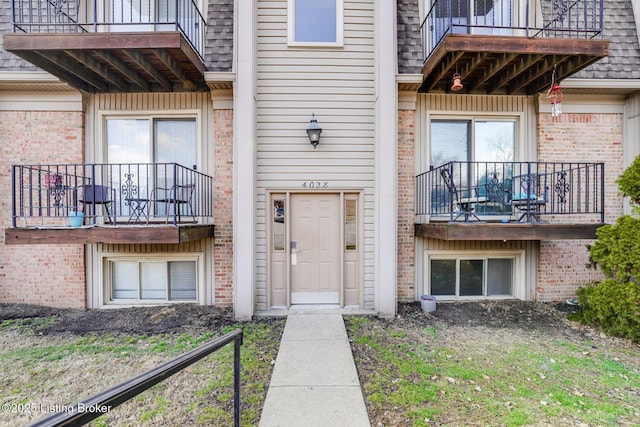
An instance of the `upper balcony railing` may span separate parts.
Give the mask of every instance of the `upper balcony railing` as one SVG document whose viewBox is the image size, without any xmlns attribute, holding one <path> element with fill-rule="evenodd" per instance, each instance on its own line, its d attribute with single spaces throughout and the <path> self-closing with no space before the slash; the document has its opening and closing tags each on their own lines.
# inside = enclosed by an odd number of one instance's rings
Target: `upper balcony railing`
<svg viewBox="0 0 640 427">
<path fill-rule="evenodd" d="M 590 39 L 603 36 L 603 0 L 433 0 L 421 25 L 423 54 L 425 61 L 444 37 L 449 34 L 469 34 L 507 36 L 519 36 L 533 38 L 577 38 Z"/>
<path fill-rule="evenodd" d="M 177 31 L 183 34 L 194 50 L 203 58 L 206 21 L 194 0 L 27 0 L 11 0 L 13 31 L 29 33 L 86 33 L 109 32 L 148 32 Z"/>
<path fill-rule="evenodd" d="M 447 163 L 416 176 L 416 215 L 428 216 L 430 221 L 486 221 L 532 223 L 546 221 L 578 223 L 604 223 L 604 163 L 500 162 L 456 162 Z"/>
<path fill-rule="evenodd" d="M 108 225 L 138 225 L 194 223 L 209 223 L 208 218 L 213 218 L 213 178 L 175 163 L 134 163 L 130 164 L 75 164 L 53 165 L 13 165 L 12 170 L 12 227 L 54 227 Z"/>
</svg>

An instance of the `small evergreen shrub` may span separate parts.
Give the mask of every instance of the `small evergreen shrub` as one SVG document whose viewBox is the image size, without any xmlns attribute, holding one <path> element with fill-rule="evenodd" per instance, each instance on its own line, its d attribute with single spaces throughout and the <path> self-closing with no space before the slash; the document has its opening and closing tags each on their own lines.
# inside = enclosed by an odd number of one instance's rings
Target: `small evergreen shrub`
<svg viewBox="0 0 640 427">
<path fill-rule="evenodd" d="M 590 260 L 593 266 L 598 266 L 606 277 L 614 278 L 622 282 L 635 281 L 640 277 L 640 219 L 626 215 L 621 217 L 612 225 L 605 225 L 597 229 L 597 240 L 590 248 Z"/>
<path fill-rule="evenodd" d="M 625 337 L 640 342 L 640 209 L 640 156 L 638 156 L 616 181 L 622 195 L 629 197 L 634 208 L 633 215 L 623 215 L 612 225 L 604 225 L 598 229 L 596 242 L 589 248 L 591 265 L 601 269 L 607 279 L 578 289 L 577 294 L 582 311 L 574 316 L 577 320 L 598 326 L 610 334 Z"/>
<path fill-rule="evenodd" d="M 636 205 L 640 205 L 640 156 L 637 156 L 630 166 L 624 171 L 616 181 L 620 191 L 624 196 L 630 197 L 631 201 Z"/>
<path fill-rule="evenodd" d="M 627 338 L 640 343 L 640 285 L 636 282 L 623 282 L 613 279 L 606 279 L 601 282 L 593 283 L 585 287 L 581 287 L 577 292 L 580 303 L 583 310 L 575 314 L 574 319 L 597 326 L 607 333 L 613 335 Z"/>
</svg>

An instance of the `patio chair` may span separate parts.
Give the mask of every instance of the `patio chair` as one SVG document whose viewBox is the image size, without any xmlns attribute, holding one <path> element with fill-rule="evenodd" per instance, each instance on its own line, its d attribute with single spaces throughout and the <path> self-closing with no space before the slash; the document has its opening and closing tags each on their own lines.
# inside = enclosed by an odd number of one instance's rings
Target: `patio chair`
<svg viewBox="0 0 640 427">
<path fill-rule="evenodd" d="M 174 216 L 177 217 L 177 222 L 181 222 L 182 210 L 181 206 L 187 206 L 189 210 L 189 214 L 192 218 L 194 223 L 197 222 L 192 206 L 193 196 L 196 186 L 195 184 L 185 184 L 183 185 L 175 185 L 169 188 L 157 187 L 152 190 L 150 199 L 154 204 L 158 203 L 162 203 L 166 205 L 166 223 L 168 223 L 169 217 L 170 207 L 174 206 Z"/>
<path fill-rule="evenodd" d="M 538 174 L 525 174 L 514 177 L 514 189 L 510 197 L 509 204 L 519 210 L 522 213 L 516 222 L 536 223 L 540 222 L 539 215 L 541 208 L 546 205 L 548 196 L 548 187 L 544 186 L 542 196 L 538 192 L 540 185 L 539 180 L 542 175 Z M 520 191 L 516 191 L 517 185 L 518 182 Z"/>
<path fill-rule="evenodd" d="M 108 186 L 92 184 L 87 184 L 80 187 L 82 190 L 78 202 L 83 204 L 82 212 L 86 213 L 85 210 L 87 205 L 91 206 L 92 214 L 96 216 L 96 210 L 98 205 L 102 205 L 106 212 L 106 222 L 116 225 L 115 211 L 114 210 L 112 219 L 112 214 L 109 210 L 109 205 L 116 201 L 116 194 L 114 189 Z"/>
<path fill-rule="evenodd" d="M 464 215 L 464 222 L 468 222 L 471 217 L 475 218 L 476 221 L 482 222 L 478 216 L 474 212 L 475 205 L 486 203 L 488 199 L 486 197 L 477 195 L 477 187 L 470 189 L 474 192 L 474 196 L 470 197 L 460 197 L 458 190 L 452 177 L 449 169 L 443 168 L 440 173 L 451 198 L 453 206 L 458 208 L 460 211 L 456 217 L 451 219 L 451 222 L 455 222 L 459 218 Z"/>
</svg>

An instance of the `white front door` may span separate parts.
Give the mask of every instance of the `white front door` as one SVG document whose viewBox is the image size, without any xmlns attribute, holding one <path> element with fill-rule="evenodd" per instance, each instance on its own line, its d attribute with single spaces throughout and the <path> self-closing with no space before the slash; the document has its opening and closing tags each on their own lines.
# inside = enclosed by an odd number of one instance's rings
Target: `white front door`
<svg viewBox="0 0 640 427">
<path fill-rule="evenodd" d="M 293 194 L 291 200 L 291 304 L 340 304 L 340 194 Z"/>
</svg>

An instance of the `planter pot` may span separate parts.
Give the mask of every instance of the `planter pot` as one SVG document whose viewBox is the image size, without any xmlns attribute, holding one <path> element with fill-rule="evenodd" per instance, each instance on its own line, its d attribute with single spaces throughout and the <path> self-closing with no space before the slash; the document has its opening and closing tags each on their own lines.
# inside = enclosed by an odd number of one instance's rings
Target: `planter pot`
<svg viewBox="0 0 640 427">
<path fill-rule="evenodd" d="M 426 312 L 430 313 L 435 311 L 436 309 L 436 299 L 434 296 L 428 295 L 423 295 L 421 298 L 421 307 L 424 312 Z"/>
<path fill-rule="evenodd" d="M 84 214 L 83 212 L 71 211 L 73 210 L 69 211 L 69 223 L 71 227 L 80 227 L 83 225 L 84 219 Z"/>
</svg>

